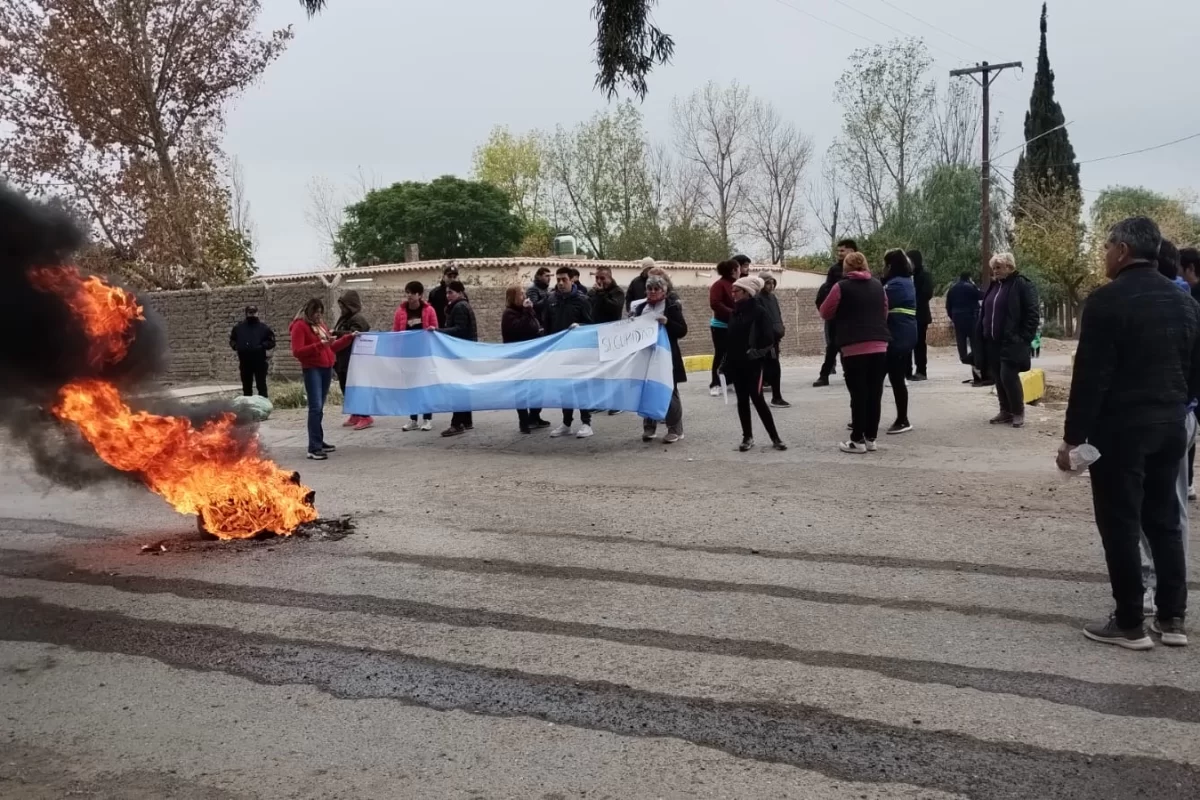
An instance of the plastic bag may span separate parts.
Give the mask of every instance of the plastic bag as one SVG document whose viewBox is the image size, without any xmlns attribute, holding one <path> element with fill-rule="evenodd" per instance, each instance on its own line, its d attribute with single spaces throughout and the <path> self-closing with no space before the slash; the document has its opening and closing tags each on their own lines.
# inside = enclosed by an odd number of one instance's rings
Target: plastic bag
<svg viewBox="0 0 1200 800">
<path fill-rule="evenodd" d="M 234 399 L 232 403 L 234 410 L 240 416 L 249 418 L 257 422 L 264 421 L 268 419 L 273 410 L 273 405 L 269 399 L 259 396 L 246 397 L 242 396 Z"/>
<path fill-rule="evenodd" d="M 1088 468 L 1092 464 L 1099 460 L 1101 456 L 1100 452 L 1094 446 L 1085 443 L 1072 449 L 1068 454 L 1071 470 L 1065 474 L 1068 476 L 1078 476 L 1083 474 Z"/>
</svg>

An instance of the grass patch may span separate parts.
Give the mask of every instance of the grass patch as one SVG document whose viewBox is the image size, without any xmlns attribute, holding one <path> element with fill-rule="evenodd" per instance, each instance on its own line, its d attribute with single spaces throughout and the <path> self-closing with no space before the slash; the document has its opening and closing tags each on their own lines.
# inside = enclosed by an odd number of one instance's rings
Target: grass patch
<svg viewBox="0 0 1200 800">
<path fill-rule="evenodd" d="M 300 409 L 307 408 L 307 398 L 303 382 L 283 382 L 270 385 L 270 400 L 276 409 Z M 343 396 L 335 381 L 331 386 L 326 405 L 340 406 L 343 402 Z"/>
</svg>

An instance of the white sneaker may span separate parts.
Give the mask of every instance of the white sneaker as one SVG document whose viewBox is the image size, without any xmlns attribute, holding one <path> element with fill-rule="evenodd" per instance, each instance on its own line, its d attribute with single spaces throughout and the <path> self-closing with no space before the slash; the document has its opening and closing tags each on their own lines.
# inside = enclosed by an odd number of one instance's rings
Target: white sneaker
<svg viewBox="0 0 1200 800">
<path fill-rule="evenodd" d="M 877 452 L 877 444 L 876 440 L 868 439 L 865 446 L 867 452 Z"/>
<path fill-rule="evenodd" d="M 419 426 L 418 422 L 414 420 L 410 420 L 403 425 L 401 431 L 408 432 L 417 430 Z"/>
<path fill-rule="evenodd" d="M 432 420 L 425 420 L 419 429 L 422 431 L 433 431 L 433 424 Z"/>
<path fill-rule="evenodd" d="M 1187 494 L 1188 500 L 1193 500 L 1197 499 L 1197 492 L 1193 484 L 1189 484 Z"/>
<path fill-rule="evenodd" d="M 709 393 L 711 397 L 718 397 L 721 395 L 721 391 L 719 387 L 710 387 Z"/>
<path fill-rule="evenodd" d="M 854 442 L 855 441 L 847 441 L 839 444 L 839 448 L 843 453 L 854 454 L 864 454 L 868 452 L 866 444 Z"/>
<path fill-rule="evenodd" d="M 558 438 L 570 434 L 570 427 L 564 424 L 561 424 L 552 430 L 549 436 L 552 438 Z"/>
<path fill-rule="evenodd" d="M 576 438 L 588 438 L 593 436 L 594 432 L 591 426 L 587 424 L 583 424 L 576 434 Z"/>
</svg>

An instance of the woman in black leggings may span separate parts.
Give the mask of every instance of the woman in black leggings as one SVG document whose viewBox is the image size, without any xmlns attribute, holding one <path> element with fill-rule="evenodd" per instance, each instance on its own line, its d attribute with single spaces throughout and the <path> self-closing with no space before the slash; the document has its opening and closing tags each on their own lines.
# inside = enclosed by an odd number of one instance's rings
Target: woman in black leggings
<svg viewBox="0 0 1200 800">
<path fill-rule="evenodd" d="M 736 390 L 738 412 L 744 438 L 738 450 L 745 452 L 754 447 L 750 406 L 753 405 L 776 450 L 787 450 L 786 446 L 778 434 L 770 408 L 763 394 L 763 369 L 765 360 L 771 356 L 775 341 L 772 323 L 769 315 L 756 298 L 764 284 L 758 277 L 746 277 L 736 281 L 732 288 L 734 307 L 728 330 L 728 347 L 724 360 L 723 371 Z"/>
<path fill-rule="evenodd" d="M 883 283 L 888 302 L 888 328 L 892 337 L 887 350 L 887 371 L 896 406 L 896 420 L 888 429 L 886 434 L 895 435 L 906 433 L 913 429 L 908 417 L 909 395 L 906 378 L 911 355 L 919 340 L 917 292 L 912 274 L 912 264 L 904 251 L 897 249 L 886 252 L 884 258 L 885 271 Z"/>
<path fill-rule="evenodd" d="M 717 264 L 717 271 L 720 277 L 710 287 L 710 305 L 713 315 L 710 321 L 710 327 L 714 348 L 714 354 L 710 385 L 710 395 L 715 396 L 720 394 L 719 372 L 726 354 L 730 320 L 734 310 L 734 300 L 732 289 L 735 277 L 739 269 L 738 263 L 732 259 Z"/>
</svg>

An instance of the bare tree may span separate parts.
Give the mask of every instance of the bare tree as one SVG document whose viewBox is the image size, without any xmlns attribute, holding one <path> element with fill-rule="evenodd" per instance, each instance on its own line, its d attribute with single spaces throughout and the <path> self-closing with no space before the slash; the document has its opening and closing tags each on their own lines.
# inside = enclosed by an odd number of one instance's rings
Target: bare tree
<svg viewBox="0 0 1200 800">
<path fill-rule="evenodd" d="M 851 57 L 851 65 L 836 83 L 837 95 L 843 106 L 843 130 L 838 142 L 838 157 L 850 189 L 861 204 L 868 220 L 877 227 L 889 205 L 894 202 L 903 204 L 929 160 L 931 140 L 928 128 L 935 88 L 925 77 L 932 62 L 920 39 L 906 39 L 858 50 Z"/>
<path fill-rule="evenodd" d="M 749 229 L 768 244 L 771 263 L 782 263 L 785 253 L 807 243 L 803 227 L 803 211 L 797 202 L 801 184 L 812 155 L 812 141 L 793 124 L 784 120 L 770 104 L 759 102 L 753 107 L 750 134 L 753 169 L 745 194 Z"/>
<path fill-rule="evenodd" d="M 839 178 L 837 160 L 830 153 L 823 159 L 820 179 L 809 184 L 807 194 L 809 207 L 830 244 L 830 251 L 834 250 L 841 236 L 844 217 L 843 200 L 843 188 Z"/>
<path fill-rule="evenodd" d="M 240 161 L 236 156 L 231 158 L 229 169 L 229 188 L 231 228 L 244 237 L 250 245 L 252 253 L 257 249 L 256 227 L 253 222 L 251 215 L 251 206 L 246 194 L 244 170 Z"/>
<path fill-rule="evenodd" d="M 973 166 L 979 163 L 979 135 L 982 122 L 982 112 L 980 96 L 973 85 L 960 81 L 950 81 L 940 95 L 935 96 L 931 104 L 930 145 L 931 157 L 935 166 Z"/>
<path fill-rule="evenodd" d="M 701 167 L 708 180 L 707 206 L 706 214 L 727 243 L 730 231 L 742 208 L 745 179 L 752 163 L 750 150 L 751 102 L 749 91 L 735 82 L 724 88 L 711 81 L 703 89 L 695 91 L 685 100 L 676 99 L 672 105 L 676 128 L 676 145 L 681 156 Z"/>
<path fill-rule="evenodd" d="M 347 204 L 343 191 L 325 176 L 315 176 L 307 182 L 308 198 L 304 213 L 305 222 L 315 233 L 321 248 L 321 258 L 328 266 L 337 263 L 336 251 L 334 246 L 345 218 L 344 210 Z"/>
</svg>

